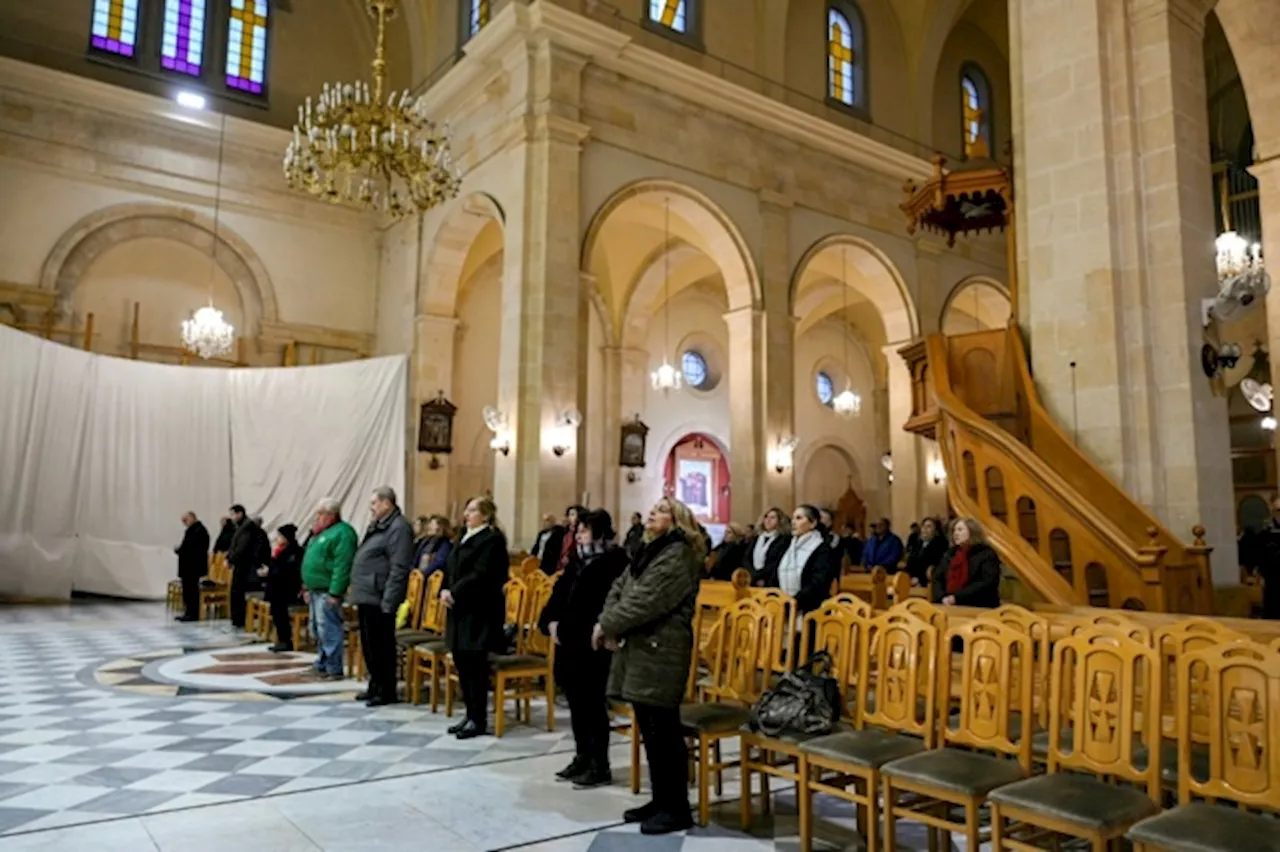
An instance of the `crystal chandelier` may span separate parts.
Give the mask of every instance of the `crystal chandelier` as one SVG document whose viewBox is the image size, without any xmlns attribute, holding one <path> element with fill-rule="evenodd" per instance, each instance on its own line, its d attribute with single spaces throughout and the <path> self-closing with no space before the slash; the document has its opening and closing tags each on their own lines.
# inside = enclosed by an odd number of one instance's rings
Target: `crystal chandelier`
<svg viewBox="0 0 1280 852">
<path fill-rule="evenodd" d="M 226 357 L 231 352 L 235 339 L 235 328 L 224 320 L 222 312 L 213 307 L 213 282 L 217 263 L 216 256 L 219 244 L 221 186 L 225 149 L 226 114 L 221 119 L 217 176 L 215 191 L 214 226 L 211 250 L 211 260 L 209 278 L 209 303 L 195 311 L 191 318 L 183 321 L 181 327 L 181 337 L 184 348 L 204 360 Z"/>
<path fill-rule="evenodd" d="M 447 136 L 425 114 L 423 100 L 414 98 L 408 91 L 386 93 L 387 63 L 385 55 L 385 25 L 396 13 L 396 0 L 367 0 L 368 13 L 377 20 L 377 33 L 372 88 L 365 82 L 326 84 L 314 105 L 310 97 L 299 109 L 293 137 L 284 157 L 284 173 L 289 187 L 337 203 L 356 204 L 400 219 L 432 208 L 457 196 L 462 179 L 453 162 Z"/>
<path fill-rule="evenodd" d="M 846 381 L 845 388 L 832 399 L 832 406 L 836 414 L 844 418 L 850 418 L 859 414 L 861 406 L 861 397 L 852 390 L 849 374 L 848 343 L 848 330 L 842 328 L 842 340 L 844 352 L 844 366 L 846 374 Z M 848 304 L 847 259 L 847 249 L 841 248 L 841 262 L 842 272 L 840 284 L 841 285 L 843 305 L 842 322 L 847 322 Z"/>
<path fill-rule="evenodd" d="M 670 247 L 669 198 L 664 200 L 664 240 L 663 244 L 664 254 L 664 316 L 665 320 L 664 339 L 664 354 L 662 364 L 650 374 L 653 388 L 666 394 L 681 387 L 683 379 L 681 371 L 669 363 L 665 353 L 669 349 L 670 295 Z"/>
<path fill-rule="evenodd" d="M 1263 270 L 1260 245 L 1256 243 L 1251 245 L 1234 230 L 1227 230 L 1215 239 L 1217 276 L 1220 284 L 1224 284 L 1241 276 L 1254 274 Z"/>
</svg>

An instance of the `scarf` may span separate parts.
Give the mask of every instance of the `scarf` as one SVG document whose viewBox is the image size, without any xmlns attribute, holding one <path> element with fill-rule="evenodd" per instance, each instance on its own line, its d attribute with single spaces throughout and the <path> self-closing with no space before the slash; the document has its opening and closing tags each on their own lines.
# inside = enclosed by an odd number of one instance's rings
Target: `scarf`
<svg viewBox="0 0 1280 852">
<path fill-rule="evenodd" d="M 602 541 L 594 541 L 588 545 L 577 545 L 577 552 L 583 564 L 588 564 L 602 555 L 613 546 L 611 542 L 600 540 Z"/>
<path fill-rule="evenodd" d="M 288 545 L 288 542 L 279 542 L 272 548 L 271 555 L 272 559 L 278 558 L 281 553 L 285 550 Z"/>
<path fill-rule="evenodd" d="M 643 548 L 631 564 L 630 569 L 633 577 L 639 577 L 654 559 L 668 546 L 674 543 L 687 541 L 683 530 L 674 527 L 665 533 L 645 543 Z"/>
<path fill-rule="evenodd" d="M 567 565 L 576 545 L 576 534 L 577 524 L 572 524 L 567 526 L 561 546 L 561 550 L 557 564 L 557 571 L 563 571 Z"/>
<path fill-rule="evenodd" d="M 947 568 L 945 592 L 949 595 L 955 595 L 968 584 L 969 572 L 969 547 L 967 543 L 957 548 Z"/>
</svg>

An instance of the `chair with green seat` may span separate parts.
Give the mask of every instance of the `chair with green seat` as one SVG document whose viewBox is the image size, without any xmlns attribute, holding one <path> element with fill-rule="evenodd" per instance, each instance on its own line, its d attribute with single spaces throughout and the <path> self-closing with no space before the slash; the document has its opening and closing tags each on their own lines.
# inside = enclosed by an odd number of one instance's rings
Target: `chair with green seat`
<svg viewBox="0 0 1280 852">
<path fill-rule="evenodd" d="M 868 849 L 879 850 L 879 794 L 882 768 L 891 761 L 917 754 L 933 746 L 937 738 L 939 641 L 939 629 L 898 606 L 867 622 L 864 637 L 857 650 L 858 662 L 854 731 L 837 733 L 800 743 L 799 800 L 801 849 L 812 848 L 812 797 L 817 792 L 848 801 L 859 809 Z"/>
<path fill-rule="evenodd" d="M 1021 721 L 1033 717 L 1032 693 L 1036 666 L 1036 650 L 1032 638 L 1020 628 L 991 620 L 978 619 L 945 632 L 940 648 L 945 661 L 941 666 L 940 694 L 951 697 L 958 678 L 960 702 L 958 713 L 943 720 L 940 748 L 892 761 L 883 767 L 886 849 L 895 849 L 896 820 L 916 821 L 948 833 L 964 833 L 968 849 L 978 849 L 982 842 L 980 810 L 990 790 L 1031 775 L 1031 738 L 1034 729 Z M 964 810 L 963 822 L 953 821 L 949 815 L 956 806 Z M 959 657 L 958 672 L 945 658 Z"/>
<path fill-rule="evenodd" d="M 1027 843 L 1029 837 L 1051 836 L 1056 844 L 1061 836 L 1089 841 L 1095 850 L 1105 849 L 1137 822 L 1158 812 L 1161 799 L 1160 748 L 1163 679 L 1160 675 L 1160 656 L 1153 647 L 1113 629 L 1081 627 L 1075 634 L 1055 643 L 1051 672 L 1049 743 L 1046 774 L 996 788 L 989 795 L 993 850 L 1037 850 L 1044 847 Z"/>
<path fill-rule="evenodd" d="M 1280 659 L 1273 650 L 1248 640 L 1206 646 L 1179 657 L 1177 668 L 1176 724 L 1178 739 L 1178 807 L 1137 823 L 1126 833 L 1136 852 L 1267 852 L 1280 848 L 1280 752 L 1275 746 L 1280 725 Z M 1205 748 L 1208 759 L 1199 762 L 1194 757 L 1197 748 Z"/>
</svg>

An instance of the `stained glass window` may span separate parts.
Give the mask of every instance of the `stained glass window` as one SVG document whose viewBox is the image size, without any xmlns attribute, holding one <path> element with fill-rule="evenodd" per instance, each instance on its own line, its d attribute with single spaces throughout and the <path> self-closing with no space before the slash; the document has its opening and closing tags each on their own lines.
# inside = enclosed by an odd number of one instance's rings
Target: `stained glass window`
<svg viewBox="0 0 1280 852">
<path fill-rule="evenodd" d="M 864 107 L 864 93 L 861 21 L 855 10 L 850 15 L 833 6 L 828 8 L 828 93 L 830 98 L 848 106 Z"/>
<path fill-rule="evenodd" d="M 649 0 L 649 19 L 652 21 L 679 33 L 688 33 L 688 21 L 687 0 Z"/>
<path fill-rule="evenodd" d="M 832 379 L 826 372 L 818 372 L 815 379 L 815 393 L 821 405 L 831 407 L 834 397 L 834 385 Z"/>
<path fill-rule="evenodd" d="M 490 10 L 490 0 L 468 0 L 467 27 L 467 36 L 471 37 L 478 33 L 489 22 Z"/>
<path fill-rule="evenodd" d="M 696 389 L 701 389 L 708 383 L 708 367 L 705 359 L 699 352 L 688 350 L 682 354 L 681 368 L 686 384 Z"/>
<path fill-rule="evenodd" d="M 163 68 L 198 77 L 202 70 L 206 19 L 206 0 L 165 0 L 160 62 Z"/>
<path fill-rule="evenodd" d="M 138 37 L 139 21 L 139 0 L 95 0 L 94 4 L 91 31 L 91 45 L 95 49 L 127 57 L 134 57 Z"/>
<path fill-rule="evenodd" d="M 226 56 L 226 82 L 229 87 L 253 94 L 262 94 L 265 85 L 268 11 L 268 0 L 229 0 L 230 6 Z"/>
<path fill-rule="evenodd" d="M 967 158 L 986 158 L 991 157 L 989 103 L 989 89 L 985 76 L 976 67 L 966 66 L 961 77 L 962 122 L 964 153 Z"/>
</svg>

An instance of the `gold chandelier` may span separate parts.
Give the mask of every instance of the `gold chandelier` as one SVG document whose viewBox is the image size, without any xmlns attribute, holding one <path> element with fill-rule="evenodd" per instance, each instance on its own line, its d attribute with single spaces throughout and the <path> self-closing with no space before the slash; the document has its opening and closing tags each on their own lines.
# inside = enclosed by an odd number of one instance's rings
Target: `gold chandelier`
<svg viewBox="0 0 1280 852">
<path fill-rule="evenodd" d="M 314 106 L 311 97 L 300 107 L 292 141 L 285 154 L 284 171 L 289 187 L 337 203 L 349 203 L 401 218 L 425 211 L 457 196 L 462 178 L 451 157 L 447 129 L 441 132 L 425 114 L 423 102 L 406 91 L 386 93 L 387 63 L 385 53 L 385 25 L 396 13 L 396 0 L 367 0 L 368 13 L 377 20 L 377 33 L 372 86 L 365 82 L 326 84 Z"/>
</svg>

